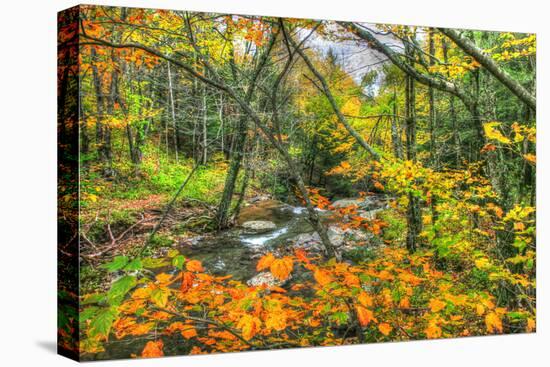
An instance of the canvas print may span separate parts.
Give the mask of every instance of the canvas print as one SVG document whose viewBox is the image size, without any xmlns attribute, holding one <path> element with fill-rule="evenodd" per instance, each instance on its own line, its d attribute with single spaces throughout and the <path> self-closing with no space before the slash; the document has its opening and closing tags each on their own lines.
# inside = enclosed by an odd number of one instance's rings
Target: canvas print
<svg viewBox="0 0 550 367">
<path fill-rule="evenodd" d="M 535 34 L 404 25 L 83 5 L 58 13 L 58 177 L 59 353 L 85 361 L 420 340 L 536 332 L 536 39 Z"/>
</svg>

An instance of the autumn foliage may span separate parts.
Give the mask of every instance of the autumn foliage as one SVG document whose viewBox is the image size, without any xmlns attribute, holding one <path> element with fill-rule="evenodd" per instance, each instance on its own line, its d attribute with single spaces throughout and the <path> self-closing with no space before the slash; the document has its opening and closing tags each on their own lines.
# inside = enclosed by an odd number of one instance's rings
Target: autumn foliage
<svg viewBox="0 0 550 367">
<path fill-rule="evenodd" d="M 463 31 L 498 68 L 509 71 L 496 77 L 475 56 L 435 28 L 386 25 L 358 28 L 352 23 L 154 10 L 84 6 L 69 19 L 60 18 L 59 53 L 60 137 L 78 137 L 79 181 L 60 184 L 60 216 L 78 215 L 78 252 L 66 255 L 85 269 L 85 293 L 61 291 L 60 346 L 94 359 L 117 344 L 133 340 L 131 357 L 197 354 L 532 332 L 536 330 L 536 112 L 510 86 L 499 79 L 517 77 L 523 89 L 534 89 L 535 35 Z M 189 256 L 181 246 L 194 246 L 191 240 L 237 225 L 241 208 L 265 197 L 298 207 L 314 235 L 306 245 L 293 241 L 246 250 L 251 273 L 268 276 L 271 282 L 255 286 L 225 271 L 215 272 L 201 256 Z M 354 70 L 330 47 L 320 53 L 309 44 L 314 40 L 346 45 L 357 42 L 362 48 L 386 55 L 380 64 Z M 389 50 L 368 35 L 370 27 L 393 38 L 403 53 Z M 336 200 L 351 197 L 354 204 L 337 206 Z M 74 87 L 82 88 L 73 97 L 65 92 Z"/>
</svg>

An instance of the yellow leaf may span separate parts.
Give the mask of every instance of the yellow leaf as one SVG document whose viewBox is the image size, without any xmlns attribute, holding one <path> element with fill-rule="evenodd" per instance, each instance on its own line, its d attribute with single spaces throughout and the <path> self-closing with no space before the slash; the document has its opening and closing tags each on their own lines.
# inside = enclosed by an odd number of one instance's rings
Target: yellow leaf
<svg viewBox="0 0 550 367">
<path fill-rule="evenodd" d="M 237 324 L 237 328 L 241 330 L 243 338 L 246 340 L 251 340 L 258 331 L 261 326 L 261 321 L 256 317 L 249 314 L 245 314 L 239 321 Z"/>
<path fill-rule="evenodd" d="M 477 304 L 476 307 L 476 312 L 478 316 L 480 316 L 484 314 L 485 313 L 485 309 L 483 305 L 479 304 Z"/>
<path fill-rule="evenodd" d="M 154 304 L 156 304 L 158 307 L 163 308 L 166 306 L 170 292 L 170 290 L 165 288 L 157 288 L 152 291 L 152 292 L 150 297 Z"/>
<path fill-rule="evenodd" d="M 436 299 L 432 299 L 429 304 L 429 306 L 432 312 L 437 312 L 445 308 L 446 304 L 446 303 L 440 300 Z"/>
<path fill-rule="evenodd" d="M 500 124 L 499 122 L 489 122 L 484 124 L 483 125 L 484 131 L 487 138 L 493 140 L 506 144 L 510 144 L 511 143 L 510 139 L 506 137 L 497 129 Z"/>
<path fill-rule="evenodd" d="M 387 323 L 380 323 L 378 326 L 379 331 L 386 336 L 388 336 L 391 332 L 393 328 L 392 327 L 392 326 Z"/>
<path fill-rule="evenodd" d="M 503 329 L 502 322 L 498 314 L 494 312 L 491 312 L 487 314 L 485 318 L 485 322 L 488 332 L 492 333 L 493 332 L 498 332 L 502 333 Z"/>
<path fill-rule="evenodd" d="M 276 312 L 274 312 L 270 313 L 265 321 L 265 324 L 268 329 L 273 329 L 279 331 L 281 331 L 285 329 L 287 325 L 287 317 L 285 313 L 280 311 Z"/>
</svg>

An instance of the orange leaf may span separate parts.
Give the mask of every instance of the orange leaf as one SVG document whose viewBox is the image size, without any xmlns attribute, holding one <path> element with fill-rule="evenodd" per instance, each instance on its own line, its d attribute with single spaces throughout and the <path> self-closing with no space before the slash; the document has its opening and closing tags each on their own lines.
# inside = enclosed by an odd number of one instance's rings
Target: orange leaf
<svg viewBox="0 0 550 367">
<path fill-rule="evenodd" d="M 375 319 L 372 311 L 362 306 L 358 305 L 357 304 L 356 309 L 358 320 L 361 326 L 367 326 L 371 321 L 375 321 Z"/>
<path fill-rule="evenodd" d="M 272 286 L 268 289 L 272 292 L 281 293 L 286 293 L 286 290 L 283 288 L 276 286 Z"/>
<path fill-rule="evenodd" d="M 257 264 L 256 269 L 257 271 L 261 271 L 265 269 L 269 268 L 275 259 L 274 255 L 272 253 L 268 253 L 259 260 Z"/>
<path fill-rule="evenodd" d="M 434 323 L 430 323 L 428 327 L 425 329 L 425 333 L 428 338 L 432 339 L 441 337 L 442 333 L 442 332 L 441 328 Z"/>
<path fill-rule="evenodd" d="M 307 252 L 303 249 L 300 248 L 295 250 L 295 255 L 299 261 L 306 262 L 304 263 L 309 263 L 309 259 L 307 257 Z"/>
<path fill-rule="evenodd" d="M 361 304 L 362 305 L 366 307 L 369 307 L 373 305 L 373 302 L 372 297 L 371 297 L 365 292 L 363 291 L 359 294 L 358 299 L 358 300 Z"/>
<path fill-rule="evenodd" d="M 387 323 L 383 322 L 385 323 L 380 323 L 378 326 L 379 331 L 386 336 L 388 336 L 391 332 L 393 328 L 392 327 L 392 326 Z"/>
<path fill-rule="evenodd" d="M 485 322 L 488 332 L 492 333 L 497 331 L 501 333 L 502 333 L 503 329 L 502 322 L 499 316 L 495 312 L 491 312 L 487 314 L 485 318 Z"/>
<path fill-rule="evenodd" d="M 332 282 L 333 280 L 329 273 L 326 271 L 320 269 L 316 269 L 314 272 L 314 277 L 317 282 L 323 286 Z"/>
<path fill-rule="evenodd" d="M 197 332 L 194 326 L 190 325 L 185 325 L 184 329 L 181 331 L 181 335 L 186 339 L 190 339 L 196 336 L 197 336 Z"/>
<path fill-rule="evenodd" d="M 186 263 L 186 267 L 188 271 L 196 272 L 200 272 L 204 271 L 204 269 L 201 262 L 197 260 L 191 260 Z"/>
<path fill-rule="evenodd" d="M 528 153 L 523 155 L 524 159 L 531 163 L 536 164 L 536 156 L 532 154 Z"/>
<path fill-rule="evenodd" d="M 527 332 L 531 332 L 535 330 L 536 326 L 536 323 L 534 319 L 530 318 L 528 318 L 526 328 Z"/>
<path fill-rule="evenodd" d="M 288 279 L 293 268 L 293 259 L 289 257 L 285 257 L 281 259 L 276 259 L 271 263 L 270 268 L 271 273 L 278 279 L 282 281 Z"/>
<path fill-rule="evenodd" d="M 446 304 L 446 303 L 437 299 L 432 299 L 429 304 L 429 306 L 432 312 L 437 312 L 445 308 Z"/>
<path fill-rule="evenodd" d="M 192 286 L 196 275 L 191 272 L 183 272 L 182 281 L 180 289 L 183 293 L 187 292 Z"/>
<path fill-rule="evenodd" d="M 149 341 L 145 346 L 142 352 L 141 356 L 145 358 L 158 357 L 160 357 L 164 355 L 163 350 L 163 343 L 162 339 L 157 341 Z"/>
</svg>

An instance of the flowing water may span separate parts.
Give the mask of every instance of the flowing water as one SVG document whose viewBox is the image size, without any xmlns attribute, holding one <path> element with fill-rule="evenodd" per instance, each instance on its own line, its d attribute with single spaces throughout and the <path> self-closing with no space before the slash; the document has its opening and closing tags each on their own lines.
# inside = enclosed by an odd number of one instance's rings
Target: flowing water
<svg viewBox="0 0 550 367">
<path fill-rule="evenodd" d="M 187 256 L 201 261 L 206 270 L 217 275 L 231 274 L 235 280 L 246 281 L 256 274 L 255 267 L 258 258 L 267 252 L 282 248 L 293 238 L 301 234 L 313 233 L 313 229 L 307 219 L 307 212 L 304 208 L 281 204 L 277 206 L 272 206 L 258 217 L 262 220 L 268 220 L 276 224 L 276 229 L 265 233 L 257 234 L 245 234 L 242 229 L 236 228 L 221 232 L 212 237 L 199 238 L 178 247 L 181 253 Z"/>
</svg>

